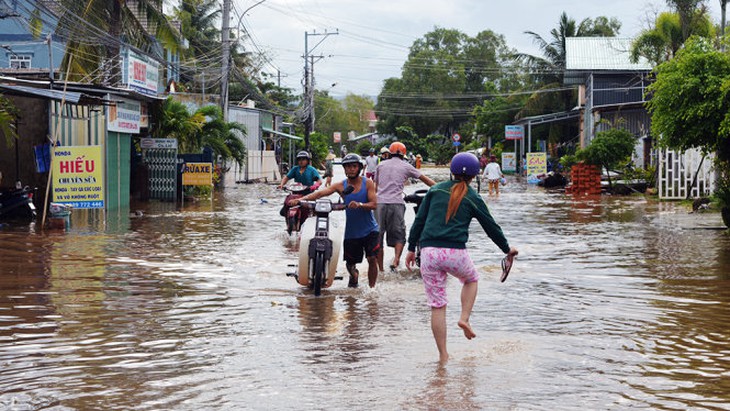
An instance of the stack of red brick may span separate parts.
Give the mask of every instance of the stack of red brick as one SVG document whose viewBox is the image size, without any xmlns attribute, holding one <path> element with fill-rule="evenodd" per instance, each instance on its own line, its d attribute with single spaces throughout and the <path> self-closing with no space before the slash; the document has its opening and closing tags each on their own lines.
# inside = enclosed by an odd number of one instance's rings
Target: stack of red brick
<svg viewBox="0 0 730 411">
<path fill-rule="evenodd" d="M 571 184 L 566 189 L 566 193 L 582 195 L 601 195 L 601 175 L 598 167 L 592 165 L 582 164 L 575 164 L 571 169 Z"/>
</svg>

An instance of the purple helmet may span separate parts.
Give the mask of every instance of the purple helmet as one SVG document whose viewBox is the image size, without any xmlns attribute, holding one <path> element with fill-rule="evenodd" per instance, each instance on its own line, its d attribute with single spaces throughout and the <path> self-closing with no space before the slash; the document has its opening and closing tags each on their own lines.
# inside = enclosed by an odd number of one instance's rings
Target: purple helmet
<svg viewBox="0 0 730 411">
<path fill-rule="evenodd" d="M 480 172 L 480 162 L 474 154 L 466 152 L 455 154 L 451 161 L 450 170 L 453 175 L 477 176 Z"/>
</svg>

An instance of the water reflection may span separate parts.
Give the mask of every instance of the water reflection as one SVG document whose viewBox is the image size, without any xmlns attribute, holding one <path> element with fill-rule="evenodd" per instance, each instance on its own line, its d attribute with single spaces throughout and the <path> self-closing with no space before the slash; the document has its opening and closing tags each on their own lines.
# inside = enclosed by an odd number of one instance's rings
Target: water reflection
<svg viewBox="0 0 730 411">
<path fill-rule="evenodd" d="M 361 409 L 669 409 L 728 408 L 730 361 L 730 235 L 723 231 L 689 229 L 677 223 L 684 212 L 672 205 L 635 198 L 575 198 L 526 186 L 512 180 L 497 198 L 487 198 L 489 209 L 521 253 L 507 283 L 498 283 L 500 253 L 474 223 L 469 252 L 483 275 L 472 321 L 480 337 L 466 342 L 454 327 L 448 339 L 454 360 L 444 368 L 438 368 L 420 279 L 413 273 L 384 274 L 375 290 L 349 288 L 340 280 L 319 299 L 284 275 L 297 260 L 297 241 L 287 240 L 278 210 L 285 194 L 265 185 L 240 186 L 217 194 L 212 202 L 187 203 L 181 210 L 169 203 L 135 205 L 104 220 L 90 213 L 74 215 L 69 230 L 38 232 L 23 225 L 0 228 L 0 409 Z M 459 312 L 454 304 L 446 320 L 455 324 Z M 443 179 L 449 174 L 436 168 L 428 174 Z M 458 295 L 459 283 L 451 282 L 449 294 Z"/>
</svg>

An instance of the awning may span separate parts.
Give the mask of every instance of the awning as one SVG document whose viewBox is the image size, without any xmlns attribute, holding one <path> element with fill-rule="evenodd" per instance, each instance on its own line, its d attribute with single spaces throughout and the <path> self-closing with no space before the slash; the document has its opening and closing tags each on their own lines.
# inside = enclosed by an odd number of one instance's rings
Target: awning
<svg viewBox="0 0 730 411">
<path fill-rule="evenodd" d="M 575 110 L 567 112 L 552 113 L 548 114 L 529 117 L 522 118 L 514 122 L 513 124 L 518 125 L 522 125 L 526 124 L 537 125 L 548 123 L 560 122 L 579 118 L 581 114 L 579 110 Z"/>
<path fill-rule="evenodd" d="M 64 93 L 61 91 L 25 86 L 0 84 L 0 89 L 1 89 L 12 95 L 29 96 L 61 101 L 63 99 Z M 65 101 L 71 104 L 78 104 L 82 97 L 81 93 L 67 91 L 65 94 Z"/>
<path fill-rule="evenodd" d="M 302 138 L 297 136 L 278 131 L 264 127 L 261 129 L 265 132 L 271 133 L 279 136 L 287 138 L 293 140 L 299 141 L 303 140 Z"/>
</svg>

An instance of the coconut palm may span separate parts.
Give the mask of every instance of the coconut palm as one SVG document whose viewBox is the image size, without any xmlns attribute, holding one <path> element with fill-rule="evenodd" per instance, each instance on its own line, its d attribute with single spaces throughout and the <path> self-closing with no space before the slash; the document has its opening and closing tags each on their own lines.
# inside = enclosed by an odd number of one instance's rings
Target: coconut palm
<svg viewBox="0 0 730 411">
<path fill-rule="evenodd" d="M 641 57 L 645 58 L 649 61 L 656 65 L 669 60 L 673 57 L 682 46 L 687 39 L 684 34 L 681 18 L 679 12 L 665 12 L 658 15 L 653 28 L 642 31 L 632 44 L 631 53 L 631 58 L 635 63 Z M 704 37 L 712 36 L 714 30 L 713 25 L 707 14 L 701 10 L 696 11 L 697 16 L 692 21 L 692 25 L 689 29 L 689 35 L 698 35 Z"/>
<path fill-rule="evenodd" d="M 70 79 L 92 81 L 99 77 L 102 84 L 112 84 L 119 81 L 119 56 L 123 44 L 129 44 L 161 60 L 164 58 L 159 44 L 170 50 L 176 50 L 180 40 L 179 34 L 162 12 L 162 0 L 130 0 L 126 1 L 114 0 L 61 0 L 59 21 L 56 33 L 67 39 L 66 50 L 61 66 L 64 72 L 68 66 Z M 101 71 L 101 76 L 95 75 Z"/>
<path fill-rule="evenodd" d="M 206 120 L 203 125 L 201 130 L 197 135 L 199 147 L 210 147 L 216 155 L 225 161 L 232 159 L 236 161 L 239 165 L 243 164 L 246 154 L 246 149 L 241 138 L 246 136 L 246 128 L 242 124 L 224 121 L 222 113 L 219 107 L 215 106 L 206 106 L 197 110 L 193 117 L 204 117 Z"/>
</svg>

